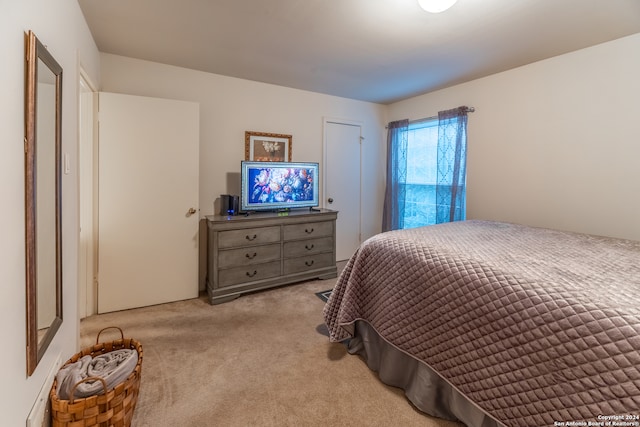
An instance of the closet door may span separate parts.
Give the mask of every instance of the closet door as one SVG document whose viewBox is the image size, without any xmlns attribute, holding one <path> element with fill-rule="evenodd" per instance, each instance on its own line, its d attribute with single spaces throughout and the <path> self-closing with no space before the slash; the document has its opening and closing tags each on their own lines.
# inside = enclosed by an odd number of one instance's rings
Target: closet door
<svg viewBox="0 0 640 427">
<path fill-rule="evenodd" d="M 198 297 L 198 259 L 199 105 L 195 103 L 109 93 L 99 93 L 99 131 L 98 258 L 98 312 L 102 313 Z"/>
<path fill-rule="evenodd" d="M 339 211 L 336 223 L 336 261 L 348 260 L 361 244 L 361 136 L 362 131 L 360 123 L 339 120 L 324 119 L 324 200 L 323 207 Z"/>
</svg>

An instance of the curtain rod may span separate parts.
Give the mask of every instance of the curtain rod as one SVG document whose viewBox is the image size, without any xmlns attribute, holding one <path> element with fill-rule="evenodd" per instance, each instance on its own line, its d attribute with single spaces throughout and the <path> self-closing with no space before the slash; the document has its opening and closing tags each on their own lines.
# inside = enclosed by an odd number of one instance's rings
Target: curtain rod
<svg viewBox="0 0 640 427">
<path fill-rule="evenodd" d="M 436 119 L 438 119 L 438 115 L 437 115 L 429 117 L 418 119 L 410 121 L 409 122 L 409 123 L 413 123 L 421 121 Z M 475 108 L 473 107 L 465 107 L 465 109 L 467 113 L 471 113 L 475 112 Z"/>
<path fill-rule="evenodd" d="M 418 119 L 409 121 L 409 123 L 414 123 L 422 121 L 437 119 L 438 119 L 438 115 L 434 116 Z M 471 113 L 475 112 L 475 108 L 473 107 L 464 107 L 466 108 L 466 112 Z M 385 129 L 388 129 L 388 126 L 385 126 Z"/>
</svg>

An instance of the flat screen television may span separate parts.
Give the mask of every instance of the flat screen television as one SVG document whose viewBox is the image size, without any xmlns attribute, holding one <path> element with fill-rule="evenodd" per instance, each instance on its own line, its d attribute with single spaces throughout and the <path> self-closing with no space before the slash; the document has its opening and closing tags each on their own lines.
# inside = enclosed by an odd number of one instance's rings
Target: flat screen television
<svg viewBox="0 0 640 427">
<path fill-rule="evenodd" d="M 241 161 L 241 211 L 271 211 L 286 210 L 296 208 L 315 207 L 319 206 L 319 163 L 305 162 L 271 162 Z"/>
</svg>

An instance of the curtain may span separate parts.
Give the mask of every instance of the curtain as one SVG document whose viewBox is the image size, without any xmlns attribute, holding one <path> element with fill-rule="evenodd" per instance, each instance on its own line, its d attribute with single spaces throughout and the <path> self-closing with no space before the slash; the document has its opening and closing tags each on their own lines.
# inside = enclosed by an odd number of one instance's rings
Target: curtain
<svg viewBox="0 0 640 427">
<path fill-rule="evenodd" d="M 438 140 L 436 198 L 436 223 L 458 221 L 466 219 L 466 183 L 467 117 L 468 107 L 460 107 L 449 110 L 438 112 Z"/>
<path fill-rule="evenodd" d="M 407 170 L 407 158 L 408 130 L 409 120 L 405 119 L 388 123 L 387 150 L 386 187 L 383 211 L 383 218 L 382 231 L 388 231 L 404 228 L 405 186 Z"/>
</svg>

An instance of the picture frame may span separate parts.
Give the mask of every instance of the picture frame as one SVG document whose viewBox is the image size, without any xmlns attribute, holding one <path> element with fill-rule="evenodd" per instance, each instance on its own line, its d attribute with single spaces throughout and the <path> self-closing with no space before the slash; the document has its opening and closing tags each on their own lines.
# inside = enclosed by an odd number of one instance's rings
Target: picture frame
<svg viewBox="0 0 640 427">
<path fill-rule="evenodd" d="M 250 161 L 263 161 L 288 162 L 292 162 L 292 135 L 245 131 L 245 160 Z"/>
</svg>

